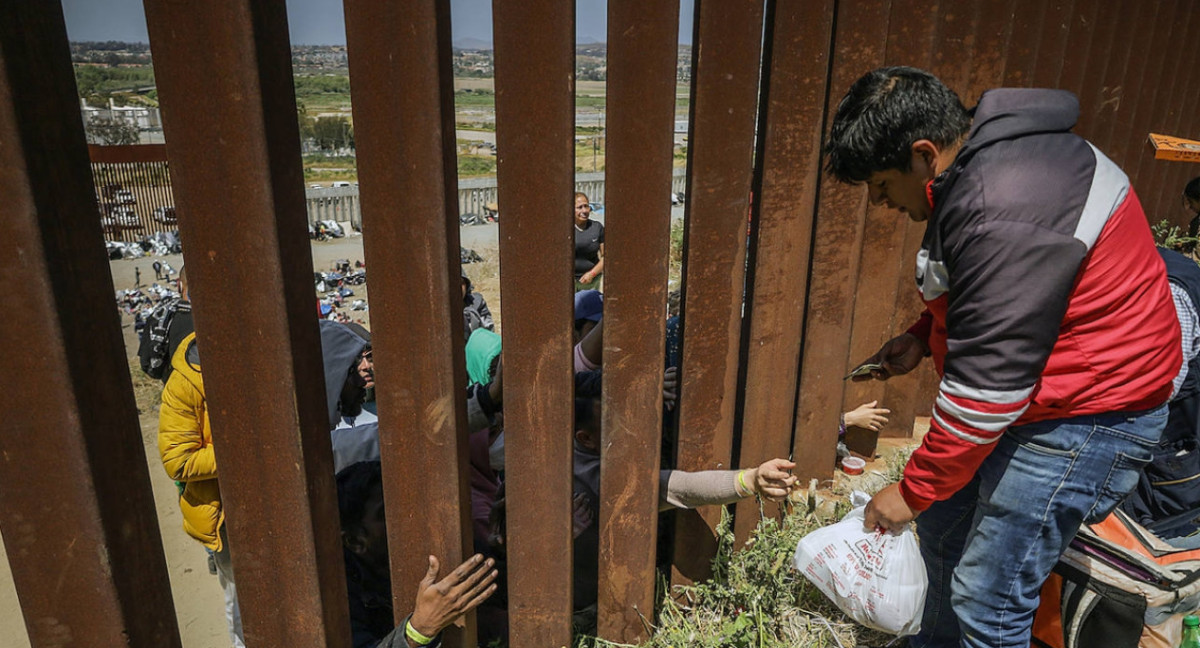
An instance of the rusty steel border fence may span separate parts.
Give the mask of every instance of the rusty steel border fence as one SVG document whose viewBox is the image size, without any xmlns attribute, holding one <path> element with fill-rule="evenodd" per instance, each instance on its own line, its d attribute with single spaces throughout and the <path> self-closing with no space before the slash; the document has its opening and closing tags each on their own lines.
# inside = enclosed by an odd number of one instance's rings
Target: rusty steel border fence
<svg viewBox="0 0 1200 648">
<path fill-rule="evenodd" d="M 113 146 L 87 145 L 101 224 L 107 240 L 136 241 L 154 233 L 175 231 L 178 226 L 165 147 L 161 144 Z"/>
<path fill-rule="evenodd" d="M 821 145 L 836 103 L 855 78 L 881 64 L 930 68 L 972 106 L 984 90 L 998 85 L 1062 87 L 1078 94 L 1083 110 L 1078 129 L 1127 171 L 1151 220 L 1183 221 L 1178 195 L 1200 166 L 1156 161 L 1144 138 L 1152 131 L 1200 139 L 1200 47 L 1170 47 L 1200 37 L 1200 12 L 1190 0 L 787 0 L 696 0 L 684 241 L 680 402 L 665 426 L 662 406 L 678 4 L 609 0 L 606 320 L 598 624 L 600 637 L 625 643 L 642 640 L 652 630 L 658 545 L 673 552 L 673 583 L 704 577 L 721 509 L 681 512 L 662 528 L 656 523 L 663 428 L 678 438 L 666 448 L 683 470 L 728 469 L 792 454 L 801 480 L 832 477 L 839 412 L 874 399 L 893 410 L 884 436 L 908 436 L 937 384 L 931 370 L 885 384 L 842 382 L 845 371 L 909 325 L 921 308 L 912 284 L 922 227 L 868 203 L 863 187 L 839 185 L 822 172 Z M 133 175 L 102 183 L 133 192 L 139 226 L 154 231 L 153 209 L 175 205 L 185 250 L 247 645 L 348 646 L 350 637 L 317 329 L 285 1 L 246 0 L 212 3 L 145 0 L 165 129 L 167 164 L 92 156 L 92 173 L 113 174 L 106 164 L 138 162 Z M 0 2 L 0 215 L 9 233 L 0 240 L 0 273 L 28 278 L 26 303 L 0 320 L 6 350 L 0 387 L 0 526 L 31 645 L 179 646 L 179 635 L 104 247 L 99 210 L 128 199 L 94 189 L 59 2 Z M 457 314 L 458 227 L 449 0 L 347 2 L 346 25 L 360 168 L 365 257 L 370 267 L 381 442 L 396 618 L 406 617 L 430 554 L 451 566 L 471 553 L 462 341 Z M 572 552 L 571 201 L 574 173 L 574 1 L 494 2 L 501 276 L 504 309 L 510 643 L 554 648 L 571 643 Z M 737 540 L 745 542 L 760 517 L 757 503 L 734 506 Z M 474 645 L 474 620 L 446 635 L 449 646 Z"/>
</svg>

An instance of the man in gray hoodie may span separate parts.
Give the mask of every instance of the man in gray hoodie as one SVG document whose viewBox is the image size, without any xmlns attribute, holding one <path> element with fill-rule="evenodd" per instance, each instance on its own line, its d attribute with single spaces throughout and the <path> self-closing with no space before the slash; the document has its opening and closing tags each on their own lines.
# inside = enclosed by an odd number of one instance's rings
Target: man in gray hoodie
<svg viewBox="0 0 1200 648">
<path fill-rule="evenodd" d="M 334 456 L 335 473 L 356 462 L 380 460 L 378 422 L 371 393 L 374 386 L 374 377 L 370 333 L 358 324 L 345 324 L 324 320 L 319 322 L 325 378 L 326 397 Z"/>
</svg>

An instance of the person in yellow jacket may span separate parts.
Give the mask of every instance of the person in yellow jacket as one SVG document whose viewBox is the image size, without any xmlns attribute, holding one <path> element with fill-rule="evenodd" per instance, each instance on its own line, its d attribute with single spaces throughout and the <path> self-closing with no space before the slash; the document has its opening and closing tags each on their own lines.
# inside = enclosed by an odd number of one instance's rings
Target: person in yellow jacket
<svg viewBox="0 0 1200 648">
<path fill-rule="evenodd" d="M 172 371 L 163 391 L 159 420 L 158 448 L 167 476 L 183 485 L 180 500 L 184 531 L 214 552 L 219 581 L 225 593 L 226 619 L 232 644 L 236 648 L 244 648 L 240 615 L 236 595 L 236 589 L 224 524 L 215 456 L 196 341 L 194 332 L 182 340 L 171 359 Z"/>
</svg>

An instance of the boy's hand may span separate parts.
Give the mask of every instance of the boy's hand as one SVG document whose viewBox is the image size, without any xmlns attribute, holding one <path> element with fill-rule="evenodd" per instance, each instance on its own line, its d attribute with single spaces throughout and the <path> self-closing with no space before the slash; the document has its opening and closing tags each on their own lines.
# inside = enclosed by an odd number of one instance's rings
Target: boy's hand
<svg viewBox="0 0 1200 648">
<path fill-rule="evenodd" d="M 919 512 L 910 508 L 901 494 L 898 483 L 888 486 L 876 494 L 865 508 L 864 525 L 865 530 L 874 530 L 880 527 L 893 532 L 899 533 L 912 521 L 918 516 Z"/>
<path fill-rule="evenodd" d="M 925 344 L 917 337 L 909 333 L 904 333 L 884 343 L 876 354 L 859 364 L 880 364 L 882 368 L 872 370 L 869 375 L 853 376 L 852 380 L 859 382 L 872 379 L 881 380 L 886 380 L 891 377 L 905 374 L 916 368 L 927 352 Z"/>
</svg>

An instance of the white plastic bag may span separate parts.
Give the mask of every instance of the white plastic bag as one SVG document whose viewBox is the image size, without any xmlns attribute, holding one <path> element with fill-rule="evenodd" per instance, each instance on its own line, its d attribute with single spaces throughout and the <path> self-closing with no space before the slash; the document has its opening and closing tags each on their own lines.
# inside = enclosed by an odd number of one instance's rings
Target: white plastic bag
<svg viewBox="0 0 1200 648">
<path fill-rule="evenodd" d="M 915 634 L 919 629 L 928 585 L 926 572 L 915 535 L 910 527 L 898 535 L 880 531 L 865 532 L 863 528 L 865 504 L 869 497 L 856 491 L 851 500 L 857 507 L 837 523 L 810 533 L 798 543 L 793 563 L 797 570 L 812 582 L 846 614 L 863 625 L 885 632 L 902 636 Z"/>
</svg>

